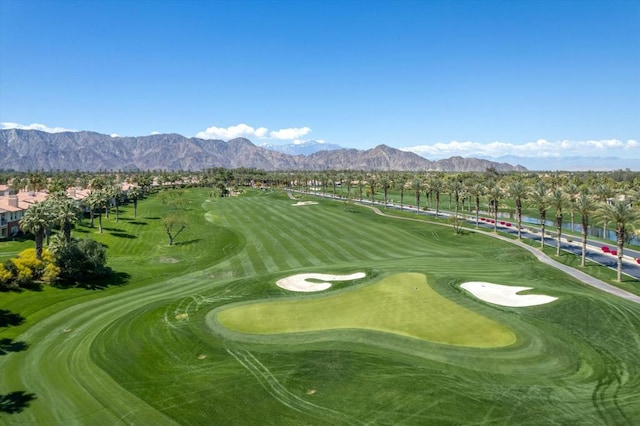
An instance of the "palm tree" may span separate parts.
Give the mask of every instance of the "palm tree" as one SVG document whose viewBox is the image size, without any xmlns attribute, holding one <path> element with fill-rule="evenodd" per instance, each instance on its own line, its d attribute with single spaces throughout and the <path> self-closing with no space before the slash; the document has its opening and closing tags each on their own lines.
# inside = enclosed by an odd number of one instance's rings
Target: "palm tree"
<svg viewBox="0 0 640 426">
<path fill-rule="evenodd" d="M 358 187 L 359 195 L 359 199 L 362 203 L 364 189 L 366 186 L 363 176 L 360 176 L 358 180 L 357 187 Z"/>
<path fill-rule="evenodd" d="M 46 202 L 49 206 L 52 214 L 52 218 L 53 222 L 59 225 L 63 235 L 63 242 L 67 244 L 71 242 L 71 231 L 75 224 L 80 220 L 81 210 L 80 208 L 74 200 L 69 198 L 63 193 L 59 193 L 59 194 L 49 197 Z"/>
<path fill-rule="evenodd" d="M 598 212 L 599 216 L 606 218 L 611 222 L 615 224 L 615 229 L 617 244 L 617 281 L 621 282 L 623 252 L 624 244 L 628 235 L 633 231 L 633 224 L 640 219 L 640 213 L 634 208 L 630 202 L 626 201 L 616 201 L 612 203 L 602 205 Z"/>
<path fill-rule="evenodd" d="M 351 173 L 346 173 L 344 176 L 345 182 L 346 180 L 347 190 L 347 198 L 350 202 L 351 198 L 351 190 L 353 182 L 352 183 L 353 177 Z"/>
<path fill-rule="evenodd" d="M 476 228 L 478 228 L 479 224 L 480 195 L 484 195 L 485 189 L 483 185 L 479 183 L 475 183 L 472 185 L 468 186 L 467 190 L 470 196 L 474 197 L 475 204 Z"/>
<path fill-rule="evenodd" d="M 50 207 L 46 202 L 40 202 L 32 205 L 28 208 L 19 222 L 19 226 L 24 232 L 28 232 L 33 234 L 35 238 L 36 259 L 42 260 L 42 255 L 45 232 L 51 225 L 53 221 L 53 218 Z"/>
<path fill-rule="evenodd" d="M 137 214 L 137 208 L 138 200 L 141 195 L 141 191 L 139 187 L 132 187 L 128 189 L 127 194 L 127 198 L 132 200 L 133 201 L 134 213 L 134 218 L 136 218 Z"/>
<path fill-rule="evenodd" d="M 434 194 L 436 205 L 436 210 L 435 215 L 437 219 L 439 213 L 440 195 L 442 190 L 444 186 L 443 182 L 440 178 L 436 177 L 429 180 L 429 187 L 430 191 Z"/>
<path fill-rule="evenodd" d="M 601 204 L 606 204 L 611 197 L 612 197 L 614 193 L 610 186 L 606 184 L 599 184 L 594 187 L 591 192 Z M 603 222 L 603 233 L 602 237 L 606 239 L 607 237 L 607 227 L 609 220 L 605 215 L 599 216 Z"/>
<path fill-rule="evenodd" d="M 457 179 L 451 181 L 448 186 L 450 191 L 453 193 L 455 202 L 455 216 L 458 217 L 460 201 L 460 196 L 465 192 L 465 188 L 461 180 Z"/>
<path fill-rule="evenodd" d="M 569 183 L 563 188 L 565 193 L 568 195 L 570 203 L 566 206 L 569 210 L 570 215 L 571 227 L 571 231 L 574 231 L 575 203 L 578 196 L 580 192 L 577 185 L 573 183 Z"/>
<path fill-rule="evenodd" d="M 372 177 L 371 176 L 368 180 L 368 183 L 370 191 L 371 199 L 371 203 L 374 204 L 375 202 L 375 196 L 377 185 L 377 184 L 376 180 Z"/>
<path fill-rule="evenodd" d="M 417 212 L 418 214 L 420 209 L 420 207 L 419 209 L 420 203 L 420 197 L 422 189 L 422 180 L 417 177 L 413 179 L 411 187 L 415 194 L 415 201 Z"/>
<path fill-rule="evenodd" d="M 569 197 L 561 188 L 556 188 L 549 193 L 549 206 L 555 210 L 555 220 L 557 231 L 557 244 L 556 255 L 560 257 L 561 247 L 562 223 L 563 221 L 563 210 L 569 205 L 570 201 Z"/>
<path fill-rule="evenodd" d="M 109 200 L 109 197 L 105 190 L 93 190 L 85 200 L 85 203 L 89 206 L 90 210 L 91 218 L 91 222 L 90 226 L 93 227 L 93 221 L 96 209 L 98 211 L 99 233 L 103 233 L 102 220 L 102 211 L 106 206 Z"/>
<path fill-rule="evenodd" d="M 383 175 L 379 180 L 379 184 L 383 191 L 384 197 L 384 202 L 385 208 L 387 205 L 388 191 L 391 185 L 391 183 L 388 177 Z"/>
<path fill-rule="evenodd" d="M 491 181 L 488 184 L 487 196 L 490 202 L 493 207 L 494 225 L 494 232 L 497 232 L 498 216 L 499 206 L 499 202 L 503 195 L 503 191 L 495 182 Z"/>
<path fill-rule="evenodd" d="M 406 176 L 402 175 L 401 177 L 400 175 L 396 181 L 396 187 L 400 192 L 400 198 L 401 212 L 403 209 L 403 205 L 404 193 L 407 180 Z"/>
<path fill-rule="evenodd" d="M 544 181 L 538 180 L 532 187 L 529 192 L 529 198 L 530 202 L 533 207 L 538 209 L 540 215 L 541 229 L 541 249 L 544 249 L 545 237 L 546 213 L 549 206 L 548 193 L 548 188 Z"/>
<path fill-rule="evenodd" d="M 581 191 L 575 199 L 575 210 L 581 215 L 582 235 L 582 247 L 581 266 L 585 267 L 586 255 L 587 239 L 589 223 L 589 216 L 597 209 L 598 205 L 593 196 L 589 195 L 587 191 Z"/>
<path fill-rule="evenodd" d="M 522 239 L 521 238 L 522 210 L 522 201 L 526 198 L 527 194 L 527 190 L 525 186 L 522 182 L 517 180 L 509 183 L 507 187 L 507 192 L 508 196 L 514 199 L 515 205 L 515 209 L 517 225 L 518 233 L 518 240 Z"/>
<path fill-rule="evenodd" d="M 116 224 L 119 220 L 119 206 L 123 193 L 122 189 L 120 185 L 114 185 L 109 188 L 109 194 L 114 201 L 115 212 L 116 218 L 115 217 Z"/>
</svg>

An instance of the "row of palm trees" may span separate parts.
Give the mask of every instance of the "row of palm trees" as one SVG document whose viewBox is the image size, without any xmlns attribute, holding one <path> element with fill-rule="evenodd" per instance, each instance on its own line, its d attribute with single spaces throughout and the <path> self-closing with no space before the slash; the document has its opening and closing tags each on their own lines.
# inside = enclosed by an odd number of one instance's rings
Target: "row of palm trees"
<svg viewBox="0 0 640 426">
<path fill-rule="evenodd" d="M 544 248 L 547 214 L 553 215 L 559 241 L 562 235 L 562 225 L 565 215 L 569 214 L 573 225 L 575 214 L 580 217 L 584 245 L 591 220 L 599 220 L 606 234 L 607 226 L 612 225 L 616 233 L 617 243 L 620 248 L 633 233 L 633 228 L 638 225 L 637 208 L 633 208 L 633 201 L 638 199 L 640 184 L 640 173 L 621 172 L 617 174 L 597 172 L 565 173 L 518 173 L 502 174 L 490 169 L 483 172 L 450 173 L 440 172 L 415 173 L 388 171 L 359 172 L 349 171 L 283 171 L 267 172 L 255 169 L 230 169 L 216 168 L 195 172 L 170 172 L 166 171 L 75 173 L 52 174 L 45 179 L 36 172 L 15 177 L 12 186 L 19 188 L 25 186 L 32 189 L 48 187 L 50 192 L 82 183 L 86 187 L 91 188 L 91 194 L 83 201 L 90 211 L 92 224 L 96 212 L 101 232 L 102 228 L 101 213 L 109 214 L 109 200 L 121 200 L 117 190 L 124 181 L 137 185 L 127 196 L 133 201 L 135 214 L 138 198 L 151 191 L 153 186 L 170 187 L 193 185 L 211 187 L 221 184 L 230 187 L 245 185 L 252 180 L 272 186 L 296 187 L 302 190 L 319 189 L 350 200 L 362 200 L 366 197 L 373 201 L 380 196 L 386 206 L 390 193 L 399 194 L 401 209 L 404 209 L 406 196 L 412 197 L 418 211 L 421 207 L 433 209 L 439 217 L 442 199 L 448 194 L 449 209 L 456 214 L 465 209 L 475 209 L 476 223 L 483 204 L 496 220 L 502 201 L 511 201 L 517 222 L 518 238 L 521 238 L 523 209 L 533 209 L 539 214 L 542 235 L 540 248 Z M 616 199 L 620 195 L 626 195 L 625 199 Z M 619 247 L 619 257 L 623 253 Z"/>
<path fill-rule="evenodd" d="M 576 213 L 580 218 L 582 237 L 582 254 L 581 265 L 585 267 L 588 230 L 593 219 L 602 223 L 605 236 L 609 225 L 613 226 L 616 236 L 618 267 L 617 281 L 621 280 L 622 263 L 624 246 L 634 235 L 640 220 L 640 182 L 634 181 L 618 186 L 616 191 L 608 182 L 595 183 L 592 187 L 572 180 L 571 176 L 535 174 L 529 176 L 521 174 L 500 175 L 495 173 L 432 173 L 417 175 L 384 172 L 355 175 L 314 173 L 292 180 L 290 184 L 304 190 L 318 187 L 327 193 L 328 185 L 332 186 L 333 196 L 363 200 L 365 189 L 371 202 L 375 202 L 377 193 L 382 193 L 384 206 L 388 205 L 388 190 L 393 187 L 400 196 L 400 208 L 404 209 L 405 192 L 413 193 L 416 209 L 420 210 L 423 194 L 427 199 L 427 205 L 435 210 L 436 218 L 440 215 L 441 199 L 443 194 L 449 194 L 450 203 L 454 203 L 453 213 L 457 216 L 466 203 L 474 205 L 476 226 L 478 226 L 482 200 L 487 204 L 489 213 L 493 214 L 494 231 L 497 231 L 500 201 L 511 200 L 517 224 L 518 239 L 522 239 L 522 217 L 524 208 L 535 209 L 539 215 L 541 230 L 540 248 L 544 250 L 545 242 L 547 215 L 552 213 L 556 231 L 556 255 L 560 256 L 563 224 L 565 215 L 569 214 L 573 225 Z M 347 186 L 347 195 L 343 193 L 342 187 Z M 356 188 L 355 195 L 350 188 Z M 338 195 L 336 187 L 341 188 Z"/>
</svg>

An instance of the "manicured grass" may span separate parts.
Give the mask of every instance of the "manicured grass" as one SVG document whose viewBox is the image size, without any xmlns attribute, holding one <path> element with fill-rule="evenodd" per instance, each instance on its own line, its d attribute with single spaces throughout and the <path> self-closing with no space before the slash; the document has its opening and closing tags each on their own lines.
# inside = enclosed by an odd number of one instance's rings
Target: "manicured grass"
<svg viewBox="0 0 640 426">
<path fill-rule="evenodd" d="M 256 302 L 222 310 L 215 318 L 223 327 L 246 334 L 272 334 L 314 332 L 341 329 L 357 329 L 372 330 L 458 346 L 479 347 L 499 347 L 515 343 L 515 335 L 507 328 L 455 303 L 433 291 L 422 274 L 412 273 L 398 273 L 386 277 L 376 284 L 358 288 L 345 292 L 337 292 L 321 297 L 268 302 Z"/>
<path fill-rule="evenodd" d="M 24 324 L 3 330 L 0 335 L 26 343 L 26 349 L 0 355 L 0 394 L 24 390 L 35 398 L 17 414 L 0 414 L 0 421 L 9 424 L 276 424 L 632 424 L 640 415 L 640 344 L 637 337 L 640 326 L 640 307 L 598 291 L 544 265 L 523 249 L 479 234 L 454 235 L 451 228 L 378 216 L 368 209 L 309 197 L 320 204 L 295 208 L 284 193 L 251 193 L 238 198 L 210 199 L 206 190 L 187 190 L 189 231 L 170 248 L 159 219 L 167 209 L 156 196 L 140 203 L 137 220 L 105 221 L 105 234 L 84 229 L 109 246 L 109 265 L 130 277 L 126 284 L 97 291 L 47 289 L 41 293 L 0 294 L 0 308 L 25 316 Z M 464 319 L 475 316 L 508 329 L 515 337 L 514 344 L 480 348 L 457 346 L 439 341 L 436 327 L 424 329 L 406 322 L 426 316 L 461 337 L 472 335 Z M 535 288 L 533 292 L 558 297 L 556 303 L 526 308 L 507 308 L 484 303 L 458 287 L 467 280 Z M 306 272 L 342 274 L 365 271 L 368 278 L 353 283 L 343 282 L 320 294 L 293 294 L 274 285 L 279 278 Z M 237 333 L 223 327 L 209 327 L 217 312 L 239 312 L 252 306 L 274 317 L 265 320 L 268 334 Z M 387 284 L 405 274 L 425 280 L 420 282 L 434 293 L 410 304 L 411 286 L 387 292 Z M 314 325 L 326 320 L 321 330 L 292 330 L 286 321 L 274 327 L 284 311 L 316 316 Z M 377 324 L 373 328 L 340 328 L 342 321 L 360 327 L 353 310 L 367 311 L 364 325 Z M 411 328 L 412 333 L 397 332 L 398 324 Z M 120 217 L 133 219 L 127 206 Z"/>
</svg>

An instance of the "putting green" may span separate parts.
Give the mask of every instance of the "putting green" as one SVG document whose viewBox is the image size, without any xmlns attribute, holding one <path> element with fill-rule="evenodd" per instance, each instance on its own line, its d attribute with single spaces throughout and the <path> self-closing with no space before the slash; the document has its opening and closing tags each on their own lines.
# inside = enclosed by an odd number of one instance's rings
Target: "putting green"
<svg viewBox="0 0 640 426">
<path fill-rule="evenodd" d="M 455 303 L 435 292 L 428 283 L 425 275 L 418 273 L 398 273 L 386 277 L 373 285 L 361 286 L 350 290 L 308 299 L 297 298 L 281 301 L 262 301 L 222 308 L 216 315 L 217 322 L 231 331 L 249 334 L 272 334 L 315 332 L 342 329 L 364 329 L 396 334 L 443 344 L 480 348 L 503 347 L 515 343 L 517 337 L 509 328 Z"/>
</svg>

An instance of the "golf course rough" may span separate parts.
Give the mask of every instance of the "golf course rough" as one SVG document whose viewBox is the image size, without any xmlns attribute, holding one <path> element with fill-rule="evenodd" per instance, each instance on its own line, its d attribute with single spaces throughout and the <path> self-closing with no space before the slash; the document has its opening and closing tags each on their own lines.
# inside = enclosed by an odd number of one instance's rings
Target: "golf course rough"
<svg viewBox="0 0 640 426">
<path fill-rule="evenodd" d="M 293 208 L 286 194 L 253 192 L 239 197 L 208 200 L 207 189 L 184 189 L 191 207 L 184 212 L 190 223 L 180 244 L 169 247 L 160 219 L 166 208 L 157 195 L 140 202 L 137 221 L 129 221 L 130 206 L 121 207 L 119 224 L 108 218 L 109 229 L 102 235 L 80 224 L 80 228 L 109 247 L 109 266 L 131 277 L 126 285 L 101 291 L 46 288 L 42 293 L 0 294 L 3 309 L 26 317 L 23 324 L 0 331 L 1 335 L 26 344 L 25 350 L 0 355 L 0 394 L 24 391 L 34 398 L 16 414 L 0 413 L 0 423 L 9 425 L 58 424 L 209 424 L 313 425 L 372 424 L 378 425 L 471 424 L 545 425 L 549 424 L 634 425 L 640 414 L 640 308 L 635 304 L 598 291 L 542 263 L 525 250 L 483 235 L 453 235 L 447 227 L 380 217 L 364 209 L 316 198 L 318 205 Z M 459 286 L 472 281 L 534 288 L 535 293 L 559 298 L 552 303 L 532 307 L 512 308 L 483 302 Z M 301 293 L 284 290 L 274 283 L 283 277 L 309 273 L 349 274 L 366 270 L 367 278 L 337 283 L 322 292 Z"/>
</svg>

